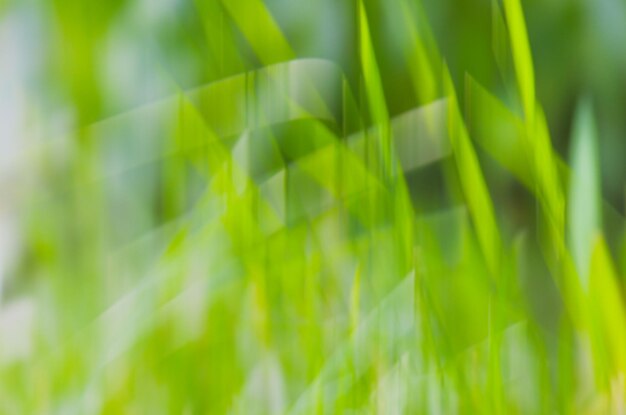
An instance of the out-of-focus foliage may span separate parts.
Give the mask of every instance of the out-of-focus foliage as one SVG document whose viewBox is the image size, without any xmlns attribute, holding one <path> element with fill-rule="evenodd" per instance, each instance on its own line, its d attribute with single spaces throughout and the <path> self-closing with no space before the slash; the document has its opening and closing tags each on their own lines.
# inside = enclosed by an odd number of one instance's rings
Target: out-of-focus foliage
<svg viewBox="0 0 626 415">
<path fill-rule="evenodd" d="M 351 0 L 123 0 L 92 2 L 84 0 L 6 0 L 0 3 L 0 413 L 115 413 L 385 413 L 624 413 L 626 398 L 626 230 L 624 210 L 626 167 L 626 6 L 618 0 Z"/>
</svg>

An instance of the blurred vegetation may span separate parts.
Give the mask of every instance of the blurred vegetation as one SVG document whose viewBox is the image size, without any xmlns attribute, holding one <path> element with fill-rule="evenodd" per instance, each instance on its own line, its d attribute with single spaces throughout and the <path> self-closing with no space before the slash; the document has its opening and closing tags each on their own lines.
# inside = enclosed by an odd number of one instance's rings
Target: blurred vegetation
<svg viewBox="0 0 626 415">
<path fill-rule="evenodd" d="M 626 116 L 626 5 L 618 0 L 350 0 L 121 0 L 93 2 L 82 0 L 3 0 L 0 9 L 0 414 L 219 413 L 624 413 L 626 403 L 626 221 Z"/>
</svg>

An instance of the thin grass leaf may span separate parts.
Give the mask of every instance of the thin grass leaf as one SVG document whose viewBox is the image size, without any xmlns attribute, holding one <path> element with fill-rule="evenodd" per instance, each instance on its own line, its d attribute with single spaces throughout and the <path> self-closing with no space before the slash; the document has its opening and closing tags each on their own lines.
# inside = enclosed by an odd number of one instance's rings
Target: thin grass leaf
<svg viewBox="0 0 626 415">
<path fill-rule="evenodd" d="M 599 174 L 596 130 L 592 107 L 590 101 L 582 99 L 579 104 L 574 120 L 570 161 L 572 169 L 568 202 L 569 242 L 578 273 L 584 285 L 587 285 L 590 277 L 589 266 L 594 236 L 601 228 L 600 193 L 599 185 L 600 181 Z"/>
<path fill-rule="evenodd" d="M 223 5 L 229 13 L 249 43 L 259 59 L 265 65 L 290 60 L 295 57 L 293 50 L 278 25 L 262 0 L 222 0 Z"/>
<path fill-rule="evenodd" d="M 466 130 L 464 122 L 459 111 L 455 91 L 449 73 L 444 71 L 445 89 L 448 96 L 448 122 L 449 134 L 463 191 L 472 219 L 477 232 L 481 247 L 491 273 L 495 279 L 499 272 L 501 242 L 495 216 L 493 205 L 474 149 Z"/>
<path fill-rule="evenodd" d="M 521 97 L 525 116 L 527 122 L 532 126 L 536 111 L 535 106 L 535 78 L 531 53 L 525 22 L 520 0 L 504 0 L 504 8 L 510 39 L 512 52 L 517 78 L 517 82 L 519 93 Z"/>
</svg>

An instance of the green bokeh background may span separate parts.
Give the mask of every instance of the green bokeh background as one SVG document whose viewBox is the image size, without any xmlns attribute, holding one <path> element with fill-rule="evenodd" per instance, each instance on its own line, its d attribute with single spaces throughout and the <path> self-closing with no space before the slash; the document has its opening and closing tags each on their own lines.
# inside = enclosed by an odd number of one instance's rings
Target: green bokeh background
<svg viewBox="0 0 626 415">
<path fill-rule="evenodd" d="M 624 215 L 626 192 L 626 5 L 620 0 L 370 0 L 348 1 L 324 0 L 3 0 L 0 7 L 0 412 L 9 414 L 174 413 L 623 413 L 626 400 L 626 229 Z"/>
</svg>

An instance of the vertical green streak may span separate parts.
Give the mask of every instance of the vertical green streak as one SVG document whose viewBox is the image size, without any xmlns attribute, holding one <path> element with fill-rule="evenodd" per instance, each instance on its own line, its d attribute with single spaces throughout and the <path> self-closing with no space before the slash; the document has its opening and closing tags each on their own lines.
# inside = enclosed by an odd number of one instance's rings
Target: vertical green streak
<svg viewBox="0 0 626 415">
<path fill-rule="evenodd" d="M 595 234 L 601 231 L 599 173 L 597 162 L 596 131 L 591 103 L 587 100 L 581 100 L 574 118 L 570 162 L 572 169 L 570 180 L 568 204 L 569 244 L 579 275 L 585 285 L 588 283 L 589 273 L 589 263 L 592 249 L 591 244 Z"/>
<path fill-rule="evenodd" d="M 496 279 L 499 272 L 501 242 L 491 199 L 474 149 L 469 137 L 463 120 L 459 110 L 455 91 L 449 74 L 446 69 L 444 73 L 445 90 L 448 97 L 449 112 L 448 124 L 450 139 L 454 153 L 462 189 L 475 227 L 478 234 L 480 245 L 492 276 Z"/>
<path fill-rule="evenodd" d="M 378 146 L 382 160 L 383 170 L 387 176 L 390 172 L 391 164 L 391 142 L 389 128 L 389 117 L 387 109 L 386 102 L 370 33 L 366 10 L 362 0 L 358 0 L 359 26 L 359 42 L 360 60 L 369 111 L 379 136 L 380 141 Z"/>
<path fill-rule="evenodd" d="M 508 26 L 515 68 L 517 76 L 517 83 L 523 106 L 526 119 L 529 124 L 533 126 L 533 120 L 535 116 L 535 83 L 533 65 L 525 22 L 520 2 L 520 0 L 504 0 L 504 4 L 506 19 Z"/>
</svg>

